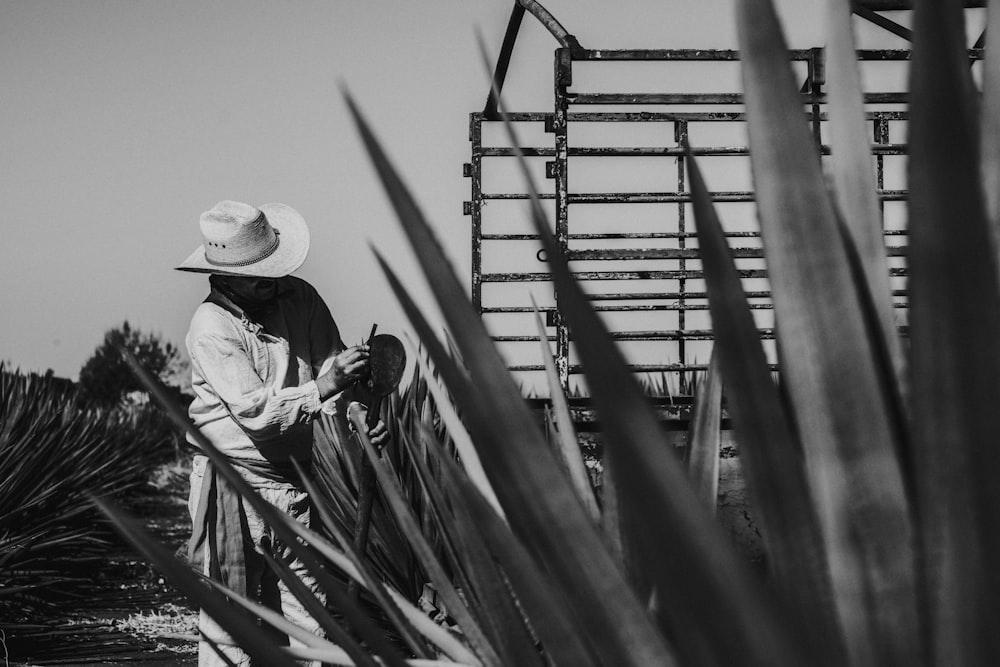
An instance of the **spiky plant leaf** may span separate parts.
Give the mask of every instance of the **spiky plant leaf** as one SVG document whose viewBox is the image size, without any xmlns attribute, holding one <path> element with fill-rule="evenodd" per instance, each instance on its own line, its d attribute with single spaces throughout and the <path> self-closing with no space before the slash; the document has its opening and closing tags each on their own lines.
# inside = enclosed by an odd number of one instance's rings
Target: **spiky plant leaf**
<svg viewBox="0 0 1000 667">
<path fill-rule="evenodd" d="M 908 390 L 904 385 L 905 361 L 892 301 L 882 218 L 875 186 L 875 172 L 865 117 L 862 87 L 858 67 L 851 21 L 852 14 L 849 2 L 844 0 L 826 0 L 827 50 L 827 74 L 830 93 L 829 117 L 832 173 L 836 203 L 857 254 L 895 373 L 895 383 L 905 397 Z"/>
<path fill-rule="evenodd" d="M 465 645 L 443 627 L 437 624 L 396 590 L 376 578 L 367 563 L 362 561 L 353 548 L 353 540 L 341 530 L 335 528 L 334 536 L 340 547 L 341 551 L 321 540 L 315 541 L 311 544 L 319 553 L 374 595 L 379 606 L 394 622 L 399 633 L 411 647 L 416 643 L 407 636 L 414 629 L 451 659 L 461 663 L 473 664 L 479 662 Z M 329 522 L 328 508 L 319 503 L 315 509 Z M 311 495 L 315 488 L 309 480 L 304 479 L 307 490 Z M 395 620 L 396 609 L 402 616 L 402 620 Z M 419 654 L 420 649 L 413 652 Z"/>
<path fill-rule="evenodd" d="M 768 564 L 769 581 L 792 611 L 794 619 L 809 619 L 799 624 L 801 632 L 810 634 L 813 643 L 832 665 L 844 662 L 826 555 L 805 471 L 798 436 L 771 376 L 771 371 L 727 241 L 696 160 L 688 150 L 687 157 L 699 250 L 705 277 L 715 341 L 713 355 L 718 355 L 720 370 L 727 388 L 729 408 L 740 447 L 740 459 L 754 508 L 755 519 L 761 524 Z"/>
<path fill-rule="evenodd" d="M 871 322 L 864 284 L 859 284 L 826 185 L 790 65 L 786 44 L 771 0 L 739 0 L 737 19 L 754 182 L 765 252 L 771 282 L 782 369 L 802 441 L 806 464 L 828 555 L 836 606 L 851 660 L 857 664 L 917 664 L 921 649 L 911 641 L 918 629 L 916 563 L 911 546 L 915 537 L 898 452 L 903 450 L 903 430 L 895 392 L 889 391 L 896 375 L 883 354 L 882 329 Z"/>
<path fill-rule="evenodd" d="M 403 439 L 411 454 L 422 488 L 431 500 L 436 525 L 449 548 L 452 571 L 460 573 L 468 583 L 463 586 L 467 599 L 496 645 L 507 655 L 505 662 L 528 665 L 537 663 L 539 658 L 532 639 L 505 577 L 487 548 L 478 527 L 462 503 L 449 502 L 440 474 L 432 473 L 431 466 L 439 471 L 447 455 L 430 452 L 428 445 L 434 438 L 434 434 L 424 425 L 412 436 L 404 434 Z M 425 451 L 431 463 L 424 460 L 418 449 Z M 418 438 L 423 446 L 416 444 Z"/>
<path fill-rule="evenodd" d="M 624 582 L 591 521 L 548 448 L 503 361 L 454 274 L 450 264 L 415 203 L 355 106 L 348 100 L 367 149 L 446 319 L 476 388 L 469 387 L 469 380 L 456 373 L 444 378 L 467 420 L 482 462 L 511 525 L 573 600 L 574 613 L 581 624 L 580 635 L 588 638 L 609 664 L 630 665 L 667 664 L 670 653 Z M 424 342 L 433 337 L 428 330 L 419 330 L 417 320 L 422 318 L 414 306 L 406 312 Z M 381 261 L 398 299 L 403 300 L 405 290 Z M 445 353 L 430 346 L 440 372 Z"/>
<path fill-rule="evenodd" d="M 502 510 L 482 466 L 481 462 L 466 428 L 455 410 L 451 399 L 432 372 L 423 356 L 417 353 L 414 357 L 426 380 L 428 390 L 433 396 L 440 415 L 457 450 L 462 464 L 469 476 L 483 495 L 502 516 Z"/>
<path fill-rule="evenodd" d="M 140 525 L 121 510 L 97 497 L 92 501 L 113 523 L 128 540 L 194 602 L 208 613 L 222 628 L 236 639 L 244 650 L 256 659 L 268 665 L 295 667 L 295 661 L 291 659 L 269 638 L 264 636 L 252 618 L 233 607 L 223 595 L 211 592 L 200 577 L 148 534 Z"/>
<path fill-rule="evenodd" d="M 537 307 L 532 298 L 535 314 L 535 318 L 541 345 L 542 356 L 549 388 L 549 393 L 557 428 L 556 452 L 576 491 L 595 523 L 600 523 L 600 513 L 586 468 L 568 404 L 561 385 L 546 330 Z"/>
<path fill-rule="evenodd" d="M 713 350 L 706 377 L 699 384 L 689 431 L 687 462 L 688 473 L 696 494 L 713 515 L 716 511 L 719 481 L 722 407 L 722 382 L 718 365 L 718 356 Z"/>
<path fill-rule="evenodd" d="M 415 652 L 419 654 L 418 645 L 411 632 L 416 631 L 438 648 L 441 652 L 458 662 L 472 664 L 478 661 L 465 645 L 444 628 L 437 624 L 396 590 L 377 579 L 369 567 L 353 550 L 353 540 L 340 530 L 335 528 L 334 535 L 342 551 L 333 550 L 332 546 L 320 541 L 312 544 L 320 553 L 374 595 L 379 608 L 387 615 L 400 635 Z M 328 515 L 329 510 L 324 504 L 318 504 L 314 507 L 328 525 L 335 525 Z M 305 478 L 306 489 L 312 496 L 315 492 L 315 486 Z"/>
<path fill-rule="evenodd" d="M 455 618 L 477 652 L 487 665 L 503 665 L 499 650 L 510 647 L 496 647 L 494 642 L 489 641 L 480 624 L 471 614 L 467 604 L 461 597 L 419 526 L 410 506 L 396 480 L 389 472 L 365 433 L 364 417 L 355 411 L 350 417 L 358 432 L 359 440 L 377 476 L 378 483 L 402 529 L 428 574 L 438 593 L 444 600 L 450 614 Z"/>
<path fill-rule="evenodd" d="M 553 584 L 552 580 L 541 570 L 520 541 L 511 533 L 510 528 L 453 460 L 444 455 L 441 446 L 431 434 L 426 434 L 429 449 L 441 461 L 444 486 L 456 505 L 465 508 L 508 577 L 538 636 L 545 652 L 556 665 L 568 667 L 587 667 L 597 664 L 596 655 L 578 635 L 565 598 Z"/>
<path fill-rule="evenodd" d="M 991 491 L 999 469 L 991 445 L 1000 424 L 1000 415 L 991 399 L 1000 393 L 1000 360 L 995 349 L 1000 330 L 1000 297 L 995 236 L 989 222 L 980 179 L 977 105 L 966 53 L 963 8 L 959 2 L 915 2 L 913 58 L 911 68 L 909 271 L 915 462 L 927 599 L 931 609 L 931 643 L 936 664 L 995 664 L 1000 658 L 1000 638 L 993 630 L 1000 621 L 1000 584 L 995 564 L 1000 555 L 1000 537 L 995 528 L 996 500 Z"/>
<path fill-rule="evenodd" d="M 995 234 L 1000 236 L 1000 8 L 995 5 L 987 9 L 986 44 L 982 89 L 982 110 L 980 117 L 982 176 L 983 189 L 986 199 L 986 213 Z"/>
<path fill-rule="evenodd" d="M 535 230 L 549 259 L 550 273 L 560 297 L 562 312 L 572 331 L 611 445 L 604 450 L 615 478 L 620 532 L 626 565 L 630 566 L 630 548 L 640 576 L 634 580 L 641 594 L 650 592 L 650 607 L 664 632 L 678 647 L 681 659 L 704 665 L 751 661 L 779 664 L 804 660 L 806 646 L 785 631 L 783 614 L 735 555 L 696 498 L 677 459 L 664 448 L 656 416 L 604 324 L 577 283 L 549 227 L 523 155 L 518 163 L 531 196 L 531 212 Z M 715 614 L 720 607 L 729 610 L 726 636 L 716 635 Z M 512 146 L 520 146 L 512 126 L 504 114 L 505 126 Z M 660 607 L 659 599 L 671 601 Z"/>
<path fill-rule="evenodd" d="M 173 423 L 193 439 L 203 454 L 209 458 L 218 473 L 258 512 L 280 541 L 300 559 L 328 596 L 330 603 L 345 617 L 346 621 L 369 645 L 370 649 L 388 664 L 397 667 L 403 667 L 402 659 L 384 635 L 358 607 L 326 569 L 326 565 L 310 543 L 327 541 L 323 538 L 260 497 L 233 467 L 226 457 L 207 439 L 173 400 L 160 381 L 145 369 L 126 351 L 126 358 L 130 366 Z M 239 641 L 244 641 L 246 637 L 238 636 Z"/>
</svg>

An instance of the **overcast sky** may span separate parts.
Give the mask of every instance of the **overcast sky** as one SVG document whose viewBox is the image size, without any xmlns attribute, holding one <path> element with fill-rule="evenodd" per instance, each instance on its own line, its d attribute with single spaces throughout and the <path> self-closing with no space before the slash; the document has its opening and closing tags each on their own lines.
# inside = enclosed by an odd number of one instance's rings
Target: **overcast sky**
<svg viewBox="0 0 1000 667">
<path fill-rule="evenodd" d="M 377 245 L 406 278 L 415 278 L 414 265 L 346 113 L 339 86 L 351 90 L 433 222 L 464 281 L 469 271 L 469 219 L 461 214 L 470 189 L 461 167 L 469 158 L 468 113 L 482 109 L 488 86 L 474 37 L 478 27 L 495 58 L 511 10 L 510 0 L 398 0 L 273 2 L 238 0 L 4 0 L 0 5 L 0 184 L 4 237 L 0 247 L 0 359 L 26 370 L 53 371 L 74 378 L 107 329 L 124 321 L 180 345 L 192 313 L 207 291 L 205 276 L 171 270 L 199 244 L 198 215 L 222 199 L 285 203 L 298 209 L 311 225 L 312 251 L 299 275 L 314 283 L 327 300 L 348 343 L 361 340 L 376 321 L 383 332 L 402 332 L 406 324 L 375 264 L 368 244 Z M 546 0 L 542 3 L 588 48 L 735 48 L 732 0 Z M 529 16 L 523 25 L 505 93 L 513 110 L 550 110 L 553 38 Z M 818 0 L 787 0 L 779 3 L 793 47 L 821 46 Z M 881 35 L 881 46 L 904 47 L 905 42 Z"/>
</svg>

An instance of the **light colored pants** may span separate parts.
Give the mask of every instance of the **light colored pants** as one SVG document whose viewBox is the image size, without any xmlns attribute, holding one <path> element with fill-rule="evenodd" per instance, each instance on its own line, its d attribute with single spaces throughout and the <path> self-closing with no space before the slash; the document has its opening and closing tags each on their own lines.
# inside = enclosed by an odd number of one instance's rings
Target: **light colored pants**
<svg viewBox="0 0 1000 667">
<path fill-rule="evenodd" d="M 255 550 L 253 555 L 248 554 L 247 571 L 247 589 L 249 597 L 272 609 L 279 611 L 290 621 L 318 635 L 322 634 L 318 624 L 289 590 L 260 554 L 265 547 L 276 560 L 287 559 L 292 552 L 277 539 L 270 527 L 265 524 L 261 516 L 244 499 L 244 507 Z M 301 523 L 308 525 L 310 516 L 308 495 L 291 484 L 268 480 L 243 469 L 237 468 L 243 478 L 251 484 L 262 498 Z M 188 506 L 193 522 L 204 478 L 205 457 L 195 456 L 190 478 L 191 486 Z M 219 641 L 230 641 L 227 633 L 202 610 L 199 619 L 199 630 L 205 635 Z M 201 642 L 199 646 L 199 667 L 219 667 L 227 665 L 208 642 Z M 287 561 L 301 581 L 322 600 L 317 583 L 298 559 Z M 239 667 L 251 667 L 250 657 L 238 646 L 219 646 L 228 658 Z M 275 645 L 288 645 L 289 638 L 264 624 L 262 632 L 273 631 Z M 206 556 L 204 560 L 206 574 L 210 561 Z M 318 666 L 319 662 L 306 662 L 302 664 Z M 293 646 L 301 644 L 292 639 Z"/>
</svg>

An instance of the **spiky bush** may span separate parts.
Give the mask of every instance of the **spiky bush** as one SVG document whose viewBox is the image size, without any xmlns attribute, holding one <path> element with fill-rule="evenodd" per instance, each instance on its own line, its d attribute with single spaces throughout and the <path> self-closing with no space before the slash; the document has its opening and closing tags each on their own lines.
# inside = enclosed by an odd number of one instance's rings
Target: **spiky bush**
<svg viewBox="0 0 1000 667">
<path fill-rule="evenodd" d="M 162 417 L 148 409 L 79 410 L 76 392 L 57 378 L 9 371 L 0 364 L 0 583 L 0 606 L 50 601 L 69 591 L 69 581 L 87 578 L 78 565 L 101 557 L 113 536 L 87 496 L 117 497 L 143 483 L 155 463 L 174 452 L 172 443 L 162 430 L 150 429 L 150 423 L 162 423 Z"/>
</svg>

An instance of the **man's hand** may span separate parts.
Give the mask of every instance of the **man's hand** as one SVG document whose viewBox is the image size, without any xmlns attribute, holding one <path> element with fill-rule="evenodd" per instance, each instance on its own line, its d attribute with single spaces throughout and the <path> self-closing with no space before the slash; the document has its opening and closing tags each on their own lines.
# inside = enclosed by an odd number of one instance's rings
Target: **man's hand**
<svg viewBox="0 0 1000 667">
<path fill-rule="evenodd" d="M 345 389 L 365 375 L 368 369 L 369 351 L 369 345 L 358 345 L 344 350 L 334 357 L 332 368 L 316 379 L 317 386 L 322 401 Z"/>
<path fill-rule="evenodd" d="M 367 433 L 370 440 L 375 447 L 380 450 L 389 440 L 389 434 L 386 425 L 383 420 L 380 419 L 375 426 L 369 429 Z"/>
</svg>

